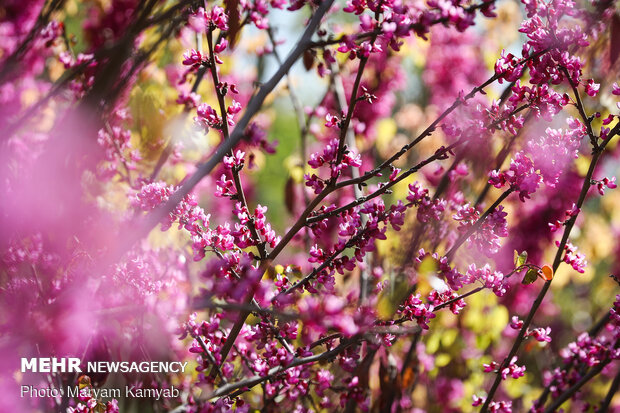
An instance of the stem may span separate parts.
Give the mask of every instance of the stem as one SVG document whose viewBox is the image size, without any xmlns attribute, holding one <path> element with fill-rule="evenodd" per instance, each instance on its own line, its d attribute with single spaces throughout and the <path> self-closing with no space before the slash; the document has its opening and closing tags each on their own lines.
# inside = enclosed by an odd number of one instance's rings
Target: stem
<svg viewBox="0 0 620 413">
<path fill-rule="evenodd" d="M 345 142 L 349 129 L 350 124 L 356 105 L 358 101 L 357 96 L 365 66 L 367 63 L 369 56 L 361 56 L 359 65 L 349 101 L 348 110 L 345 118 L 340 126 L 340 132 L 339 143 L 335 165 L 340 164 L 344 155 Z M 371 42 L 371 46 L 375 44 L 376 36 L 374 36 Z M 337 175 L 332 180 L 332 182 L 336 183 Z"/>
<path fill-rule="evenodd" d="M 340 132 L 339 143 L 335 165 L 340 164 L 344 155 L 345 143 L 346 138 L 350 137 L 349 127 L 358 99 L 357 97 L 364 69 L 369 59 L 371 51 L 366 55 L 361 56 L 349 101 L 348 109 L 346 117 L 340 126 Z M 341 109 L 344 109 L 345 104 L 344 93 L 344 89 L 340 78 L 341 96 L 338 96 Z M 377 8 L 373 19 L 378 22 L 380 16 L 383 3 L 383 0 L 379 0 Z M 379 33 L 374 33 L 371 37 L 370 43 L 371 49 L 373 48 Z M 337 175 L 331 180 L 335 183 L 338 177 Z M 338 84 L 335 89 L 338 93 Z"/>
<path fill-rule="evenodd" d="M 196 335 L 190 333 L 193 338 L 198 342 L 201 348 L 209 360 L 209 361 L 215 368 L 216 373 L 219 375 L 223 383 L 227 383 L 226 379 L 222 373 L 220 368 L 217 364 L 216 361 L 211 353 L 208 349 L 205 342 L 204 341 L 201 336 L 194 336 Z"/>
<path fill-rule="evenodd" d="M 213 48 L 213 33 L 210 29 L 207 33 L 207 43 L 209 51 L 209 67 L 217 97 L 219 106 L 220 116 L 222 120 L 222 125 L 221 129 L 224 140 L 230 140 L 228 126 L 226 106 L 222 90 L 218 87 L 220 83 Z M 236 197 L 242 205 L 242 207 L 245 207 L 251 215 L 244 192 L 239 173 L 240 169 L 234 166 L 231 171 L 236 191 Z M 250 218 L 247 224 L 247 226 L 258 249 L 261 260 L 266 258 L 267 254 L 265 244 L 262 240 L 255 226 L 253 218 Z M 233 156 L 231 148 L 228 155 Z"/>
<path fill-rule="evenodd" d="M 610 404 L 613 398 L 617 393 L 620 387 L 620 370 L 616 375 L 613 381 L 605 398 L 601 404 L 597 413 L 602 413 L 607 412 Z"/>
<path fill-rule="evenodd" d="M 301 228 L 305 226 L 307 217 L 329 193 L 333 192 L 335 188 L 333 185 L 327 185 L 322 192 L 315 197 L 302 213 L 300 217 L 271 252 L 268 257 L 269 260 L 273 260 L 293 238 Z"/>
<path fill-rule="evenodd" d="M 289 365 L 276 367 L 270 369 L 267 375 L 263 376 L 256 375 L 236 382 L 225 385 L 220 387 L 208 397 L 209 400 L 218 397 L 226 396 L 236 390 L 243 389 L 243 391 L 263 382 L 274 378 L 274 377 L 290 368 L 306 364 L 324 360 L 327 360 L 336 356 L 343 350 L 348 347 L 355 344 L 360 339 L 352 338 L 345 341 L 333 349 L 316 355 L 300 358 L 293 359 Z M 238 394 L 234 393 L 229 396 L 232 398 L 236 397 Z"/>
<path fill-rule="evenodd" d="M 285 313 L 274 309 L 264 308 L 254 303 L 247 305 L 239 303 L 220 303 L 209 300 L 203 300 L 194 302 L 192 308 L 195 310 L 199 310 L 207 308 L 238 311 L 244 310 L 263 315 L 268 315 L 287 320 L 298 320 L 303 318 L 303 315 L 296 313 Z M 275 328 L 272 323 L 271 327 Z"/>
<path fill-rule="evenodd" d="M 262 308 L 256 300 L 253 297 L 246 306 L 237 304 L 232 304 L 240 309 L 250 312 L 264 313 L 274 315 L 284 315 L 280 312 L 277 312 L 267 309 Z M 287 340 L 282 336 L 271 319 L 267 319 L 272 329 L 275 333 L 276 338 L 289 353 L 293 354 L 294 352 Z M 223 259 L 224 258 L 221 252 L 216 249 L 215 252 L 218 258 Z M 234 277 L 240 280 L 241 278 L 237 272 L 233 270 L 231 270 Z"/>
<path fill-rule="evenodd" d="M 194 187 L 219 164 L 223 157 L 232 150 L 243 137 L 245 129 L 251 120 L 261 108 L 266 98 L 282 79 L 311 43 L 311 39 L 322 18 L 332 5 L 334 0 L 324 0 L 317 9 L 297 44 L 273 76 L 261 86 L 257 93 L 250 99 L 243 116 L 239 121 L 227 140 L 221 143 L 216 151 L 207 162 L 198 166 L 197 170 L 190 176 L 186 177 L 182 186 L 171 196 L 167 202 L 148 215 L 138 228 L 133 228 L 124 238 L 126 242 L 120 242 L 116 249 L 108 259 L 113 262 L 119 257 L 123 256 L 138 240 L 145 237 L 162 219 L 168 215 L 185 196 L 189 194 Z"/>
<path fill-rule="evenodd" d="M 344 206 L 338 208 L 320 215 L 310 217 L 306 221 L 306 223 L 311 224 L 333 216 L 335 216 L 356 206 L 364 203 L 385 193 L 392 187 L 414 173 L 415 173 L 423 167 L 442 157 L 454 148 L 463 143 L 463 141 L 459 140 L 449 146 L 438 149 L 433 155 L 406 171 L 402 173 L 395 179 L 387 183 L 376 191 L 370 194 L 357 199 Z M 335 186 L 338 188 L 355 184 L 362 180 L 363 176 L 359 178 L 353 178 L 339 183 Z"/>
<path fill-rule="evenodd" d="M 591 328 L 588 332 L 588 336 L 589 335 L 593 337 L 596 336 L 609 321 L 611 317 L 611 315 L 610 311 L 607 311 L 604 316 L 602 316 L 600 320 L 594 325 Z"/>
<path fill-rule="evenodd" d="M 148 216 L 142 231 L 136 231 L 136 235 L 129 241 L 132 245 L 138 239 L 142 237 L 176 206 L 221 160 L 244 136 L 244 131 L 250 120 L 260 109 L 266 97 L 276 86 L 306 49 L 314 32 L 320 23 L 323 16 L 330 8 L 334 0 L 325 0 L 317 9 L 298 43 L 278 70 L 268 82 L 264 84 L 250 101 L 242 118 L 237 124 L 229 138 L 220 144 L 215 154 L 192 175 L 187 180 L 169 199 L 166 203 Z M 243 311 L 233 326 L 221 351 L 221 359 L 223 364 L 244 324 L 249 312 Z M 264 271 L 271 259 L 262 261 L 258 271 Z M 254 293 L 250 291 L 247 302 L 251 302 Z"/>
<path fill-rule="evenodd" d="M 481 286 L 474 289 L 470 291 L 443 303 L 434 308 L 433 311 L 439 310 L 444 308 L 452 304 L 453 303 L 465 298 L 478 292 L 484 289 L 486 287 Z"/>
<path fill-rule="evenodd" d="M 335 92 L 340 109 L 343 110 L 346 105 L 346 99 L 344 86 L 337 63 L 333 63 L 331 66 L 333 74 L 334 86 Z M 360 275 L 359 286 L 360 290 L 359 295 L 361 303 L 366 300 L 368 291 L 369 272 L 368 261 L 368 255 L 364 255 L 363 260 L 363 265 L 360 271 Z M 347 146 L 357 152 L 355 137 L 355 133 L 351 128 L 347 128 L 346 139 Z M 361 189 L 358 185 L 354 185 L 353 188 L 355 198 L 358 199 L 362 197 L 363 193 Z M 360 177 L 360 172 L 358 168 L 352 167 L 350 168 L 352 178 L 356 179 Z M 366 225 L 367 219 L 367 215 L 361 215 L 361 224 Z M 368 254 L 373 254 L 369 252 Z"/>
<path fill-rule="evenodd" d="M 172 6 L 167 9 L 168 10 L 163 11 L 158 14 L 153 16 L 146 20 L 141 30 L 147 29 L 149 27 L 160 23 L 169 20 L 176 12 L 193 3 L 199 4 L 199 0 L 183 0 Z"/>
<path fill-rule="evenodd" d="M 556 411 L 561 405 L 575 394 L 581 387 L 598 374 L 602 371 L 604 367 L 608 365 L 612 360 L 608 359 L 594 367 L 576 383 L 572 386 L 556 399 L 550 405 L 543 413 L 551 413 Z"/>
<path fill-rule="evenodd" d="M 535 314 L 542 302 L 550 286 L 552 280 L 546 281 L 534 302 L 530 311 L 509 353 L 498 369 L 495 379 L 490 389 L 484 404 L 481 409 L 481 412 L 486 412 L 493 397 L 501 382 L 501 377 L 500 372 L 507 366 L 509 362 L 515 355 L 524 339 L 528 328 Z M 594 154 L 587 173 L 585 177 L 579 197 L 576 204 L 579 209 L 582 207 L 591 184 L 592 176 L 602 152 L 601 150 L 597 150 Z M 578 213 L 567 221 L 560 245 L 558 247 L 553 264 L 553 273 L 556 272 L 561 262 L 561 258 L 570 233 L 576 221 Z"/>
<path fill-rule="evenodd" d="M 565 67 L 560 68 L 564 73 L 572 89 L 575 96 L 576 102 L 576 106 L 584 124 L 586 127 L 590 142 L 594 150 L 598 149 L 597 137 L 594 135 L 591 124 L 591 120 L 587 117 L 577 86 L 573 84 L 572 80 L 568 71 Z"/>
<path fill-rule="evenodd" d="M 451 248 L 446 254 L 447 260 L 451 260 L 458 249 L 463 243 L 481 227 L 485 220 L 515 189 L 510 188 L 501 194 L 497 199 L 483 214 L 464 234 L 463 233 Z"/>
</svg>

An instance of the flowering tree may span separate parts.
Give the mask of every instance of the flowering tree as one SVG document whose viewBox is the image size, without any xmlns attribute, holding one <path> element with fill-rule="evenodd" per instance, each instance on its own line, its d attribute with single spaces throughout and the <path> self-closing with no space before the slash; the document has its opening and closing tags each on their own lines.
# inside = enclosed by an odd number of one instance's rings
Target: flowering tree
<svg viewBox="0 0 620 413">
<path fill-rule="evenodd" d="M 17 411 L 107 412 L 154 411 L 195 412 L 228 411 L 382 411 L 607 411 L 618 405 L 620 317 L 618 224 L 614 172 L 618 153 L 620 18 L 614 1 L 530 0 L 515 1 L 319 0 L 230 0 L 211 2 L 192 0 L 9 0 L 0 5 L 0 250 L 0 373 L 3 404 Z M 25 373 L 19 370 L 20 357 L 79 357 L 84 366 L 88 361 L 189 361 L 184 373 Z M 94 391 L 126 384 L 141 389 L 181 389 L 178 395 L 164 398 L 98 397 L 96 391 L 52 397 L 24 397 L 19 386 L 60 387 L 75 384 Z"/>
</svg>

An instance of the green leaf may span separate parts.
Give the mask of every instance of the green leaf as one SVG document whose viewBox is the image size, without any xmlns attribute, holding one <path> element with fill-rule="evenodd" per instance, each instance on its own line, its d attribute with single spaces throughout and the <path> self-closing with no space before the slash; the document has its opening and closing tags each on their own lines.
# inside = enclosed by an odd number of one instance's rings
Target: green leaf
<svg viewBox="0 0 620 413">
<path fill-rule="evenodd" d="M 519 256 L 519 254 L 517 250 L 514 250 L 514 255 L 513 262 L 516 268 L 518 260 Z"/>
<path fill-rule="evenodd" d="M 525 264 L 528 256 L 527 251 L 523 251 L 517 258 L 516 263 L 516 267 L 519 267 Z"/>
<path fill-rule="evenodd" d="M 522 284 L 527 285 L 532 283 L 535 282 L 538 277 L 538 272 L 536 269 L 530 268 L 525 275 L 522 281 Z"/>
</svg>

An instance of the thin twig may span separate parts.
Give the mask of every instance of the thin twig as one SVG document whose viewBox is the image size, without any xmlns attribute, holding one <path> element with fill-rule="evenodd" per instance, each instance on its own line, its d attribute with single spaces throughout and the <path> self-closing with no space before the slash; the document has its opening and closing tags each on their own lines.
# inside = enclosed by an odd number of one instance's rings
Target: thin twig
<svg viewBox="0 0 620 413">
<path fill-rule="evenodd" d="M 360 339 L 355 337 L 343 342 L 333 349 L 319 354 L 302 358 L 293 359 L 287 366 L 282 366 L 271 368 L 266 375 L 262 376 L 257 375 L 232 383 L 220 387 L 211 394 L 208 398 L 209 400 L 215 398 L 228 395 L 236 390 L 250 388 L 265 381 L 270 380 L 279 374 L 291 368 L 307 364 L 330 359 L 336 357 L 342 350 L 355 344 Z M 233 393 L 230 397 L 235 397 Z"/>
<path fill-rule="evenodd" d="M 591 121 L 586 114 L 577 86 L 573 84 L 572 80 L 568 71 L 565 67 L 561 67 L 561 69 L 564 73 L 572 89 L 575 96 L 576 102 L 575 106 L 576 106 L 584 124 L 586 127 L 587 133 L 590 139 L 590 142 L 594 150 L 598 149 L 597 137 L 594 135 L 593 130 L 591 125 Z"/>
<path fill-rule="evenodd" d="M 334 83 L 334 88 L 339 107 L 342 112 L 346 106 L 346 99 L 343 81 L 339 69 L 335 61 L 331 66 Z M 369 279 L 369 259 L 368 255 L 373 253 L 370 252 L 363 257 L 363 268 L 360 269 L 360 301 L 364 302 L 367 296 L 367 292 Z M 346 145 L 357 153 L 355 134 L 352 128 L 348 128 L 346 134 Z M 353 185 L 353 189 L 355 198 L 358 199 L 362 197 L 363 193 L 359 185 Z M 358 168 L 350 167 L 351 175 L 354 179 L 360 177 L 360 172 Z M 361 223 L 363 227 L 367 221 L 367 216 L 364 214 L 361 215 Z"/>
<path fill-rule="evenodd" d="M 464 233 L 459 237 L 455 243 L 446 254 L 447 260 L 451 260 L 456 252 L 465 241 L 476 232 L 480 229 L 485 220 L 511 193 L 516 190 L 513 188 L 509 188 L 500 195 L 496 200 L 470 228 Z"/>
<path fill-rule="evenodd" d="M 335 216 L 356 206 L 360 205 L 385 193 L 392 187 L 418 171 L 423 167 L 431 163 L 436 160 L 441 159 L 446 156 L 454 148 L 460 145 L 465 141 L 459 140 L 448 146 L 439 148 L 433 155 L 397 176 L 394 180 L 384 184 L 381 188 L 372 193 L 357 199 L 343 206 L 322 214 L 313 216 L 307 219 L 305 223 L 310 224 L 321 221 L 324 219 Z M 363 178 L 361 177 L 357 178 L 353 178 L 347 181 L 347 186 L 357 183 Z M 344 181 L 337 186 L 340 188 Z"/>
<path fill-rule="evenodd" d="M 227 113 L 223 92 L 219 86 L 220 84 L 215 58 L 214 48 L 212 34 L 213 36 L 213 30 L 207 30 L 207 42 L 209 53 L 209 67 L 213 82 L 213 86 L 218 100 L 221 122 L 221 131 L 225 141 L 230 139 L 228 128 Z M 255 226 L 254 219 L 249 211 L 248 204 L 245 195 L 240 176 L 240 169 L 234 166 L 231 171 L 236 191 L 236 198 L 241 204 L 243 208 L 247 209 L 251 217 L 248 221 L 247 226 L 254 242 L 258 249 L 261 260 L 266 258 L 267 254 L 265 244 L 262 239 Z M 232 148 L 228 155 L 232 157 Z"/>
<path fill-rule="evenodd" d="M 618 371 L 612 383 L 606 396 L 601 405 L 597 411 L 597 413 L 602 413 L 607 412 L 613 398 L 617 394 L 620 387 L 620 371 Z"/>
<path fill-rule="evenodd" d="M 545 413 L 550 413 L 554 412 L 566 401 L 570 398 L 584 385 L 603 370 L 604 367 L 608 365 L 611 361 L 609 358 L 595 367 L 591 368 L 589 372 L 585 375 L 577 382 L 563 393 L 550 404 L 544 412 Z"/>
<path fill-rule="evenodd" d="M 331 6 L 334 0 L 325 0 L 317 9 L 297 44 L 285 61 L 268 81 L 262 85 L 256 94 L 250 99 L 243 116 L 231 133 L 229 139 L 221 143 L 215 152 L 207 162 L 198 165 L 196 170 L 193 174 L 186 177 L 179 189 L 172 194 L 169 199 L 144 218 L 138 226 L 129 230 L 120 238 L 124 242 L 119 242 L 116 247 L 101 263 L 103 268 L 110 263 L 115 262 L 121 257 L 139 240 L 143 238 L 169 214 L 183 198 L 189 194 L 197 184 L 219 164 L 224 156 L 229 153 L 244 136 L 245 130 L 252 118 L 258 113 L 267 97 L 308 47 L 312 36 L 324 15 Z"/>
<path fill-rule="evenodd" d="M 542 302 L 551 284 L 552 280 L 546 281 L 534 302 L 512 347 L 509 353 L 500 365 L 494 381 L 488 393 L 486 400 L 481 409 L 481 413 L 486 412 L 502 380 L 500 373 L 508 364 L 516 354 L 525 337 L 527 331 L 535 314 Z M 580 211 L 589 190 L 592 184 L 592 177 L 600 157 L 606 145 L 613 137 L 611 132 L 608 139 L 599 147 L 595 150 L 587 173 L 584 179 L 580 194 L 576 204 L 577 211 Z M 564 232 L 556 253 L 552 268 L 554 274 L 560 265 L 562 256 L 571 231 L 574 226 L 580 212 L 578 212 L 566 222 Z M 613 130 L 618 130 L 619 121 Z"/>
<path fill-rule="evenodd" d="M 250 101 L 243 116 L 232 132 L 229 138 L 221 144 L 214 155 L 191 176 L 187 180 L 170 198 L 166 203 L 148 216 L 142 231 L 138 231 L 136 235 L 140 238 L 159 222 L 193 189 L 195 185 L 215 167 L 221 160 L 241 139 L 250 120 L 260 109 L 266 97 L 276 86 L 306 49 L 314 32 L 320 23 L 323 16 L 330 8 L 334 0 L 325 0 L 317 9 L 305 30 L 297 45 L 291 52 L 283 64 L 268 82 L 264 84 Z M 244 324 L 249 312 L 243 311 L 233 326 L 221 351 L 221 361 L 224 362 Z M 269 260 L 263 260 L 258 271 L 265 270 Z M 252 299 L 252 292 L 250 292 L 248 302 Z"/>
</svg>

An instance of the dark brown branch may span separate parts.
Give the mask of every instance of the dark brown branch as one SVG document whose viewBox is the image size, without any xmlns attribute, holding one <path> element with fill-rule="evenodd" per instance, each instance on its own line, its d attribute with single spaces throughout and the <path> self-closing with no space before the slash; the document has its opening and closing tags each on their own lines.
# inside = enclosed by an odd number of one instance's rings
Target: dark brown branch
<svg viewBox="0 0 620 413">
<path fill-rule="evenodd" d="M 447 260 L 451 260 L 458 249 L 467 239 L 480 229 L 485 220 L 511 193 L 515 190 L 511 188 L 502 193 L 496 200 L 470 228 L 463 234 L 459 237 L 455 243 L 446 254 Z"/>
<path fill-rule="evenodd" d="M 607 412 L 613 398 L 617 394 L 620 387 L 620 371 L 618 371 L 612 383 L 606 396 L 601 405 L 597 411 L 597 413 L 602 413 Z"/>
<path fill-rule="evenodd" d="M 272 379 L 288 369 L 302 365 L 331 359 L 337 356 L 341 351 L 357 342 L 359 338 L 354 337 L 350 339 L 345 340 L 339 345 L 333 349 L 322 353 L 307 357 L 294 359 L 291 363 L 286 366 L 275 367 L 270 370 L 267 375 L 263 376 L 256 375 L 239 381 L 222 386 L 212 393 L 208 398 L 209 399 L 225 396 L 230 394 L 230 397 L 234 397 L 239 394 L 232 393 L 236 390 L 242 389 L 244 391 L 265 381 Z"/>
<path fill-rule="evenodd" d="M 333 216 L 335 216 L 356 206 L 360 205 L 385 193 L 393 186 L 420 170 L 423 167 L 443 157 L 454 148 L 463 143 L 463 141 L 457 141 L 449 146 L 438 149 L 433 155 L 406 171 L 402 173 L 395 179 L 385 184 L 375 192 L 352 201 L 348 204 L 320 215 L 312 216 L 306 220 L 307 224 L 311 224 Z M 356 181 L 361 181 L 361 177 L 356 179 L 354 178 L 344 181 L 337 185 L 338 188 L 360 183 Z"/>
<path fill-rule="evenodd" d="M 142 230 L 136 233 L 138 239 L 143 237 L 185 197 L 222 159 L 242 139 L 244 132 L 250 120 L 260 109 L 266 97 L 286 74 L 290 68 L 299 58 L 306 49 L 314 32 L 320 23 L 323 16 L 330 8 L 334 0 L 325 0 L 317 9 L 296 46 L 291 52 L 283 64 L 268 82 L 264 84 L 250 101 L 243 116 L 232 132 L 229 138 L 220 145 L 215 154 L 192 175 L 170 198 L 166 203 L 148 216 Z M 244 324 L 249 312 L 243 311 L 233 326 L 221 351 L 221 361 L 224 362 Z M 258 271 L 264 270 L 269 260 L 263 260 Z M 248 302 L 252 301 L 252 292 L 249 292 Z M 135 237 L 131 242 L 135 242 Z"/>
<path fill-rule="evenodd" d="M 196 185 L 219 164 L 224 156 L 231 151 L 244 136 L 244 132 L 250 121 L 261 108 L 266 98 L 308 47 L 312 36 L 323 16 L 331 6 L 334 0 L 325 0 L 317 9 L 315 13 L 296 46 L 276 72 L 259 90 L 250 100 L 243 115 L 232 132 L 229 139 L 221 143 L 216 151 L 207 162 L 198 166 L 196 171 L 185 179 L 183 185 L 171 196 L 167 202 L 148 215 L 139 226 L 124 237 L 125 242 L 120 242 L 116 250 L 112 252 L 109 260 L 113 262 L 124 254 L 138 240 L 146 236 L 162 219 L 168 215 L 185 196 L 189 194 Z"/>
<path fill-rule="evenodd" d="M 570 398 L 584 385 L 603 370 L 604 367 L 608 365 L 612 360 L 608 359 L 595 366 L 576 383 L 568 389 L 557 398 L 545 409 L 544 413 L 550 413 L 554 412 L 566 401 Z"/>
<path fill-rule="evenodd" d="M 551 284 L 552 280 L 546 281 L 534 302 L 512 347 L 509 353 L 503 361 L 499 368 L 484 404 L 481 409 L 481 412 L 486 412 L 490 403 L 502 380 L 500 373 L 508 364 L 516 354 L 521 344 L 525 338 L 526 333 L 536 312 L 541 304 Z M 578 212 L 583 205 L 589 189 L 592 184 L 592 177 L 597 164 L 603 150 L 595 150 L 594 154 L 587 173 L 584 179 L 580 194 L 576 204 Z M 552 268 L 555 274 L 560 264 L 564 249 L 571 231 L 574 226 L 579 212 L 567 221 L 564 232 L 556 253 Z"/>
</svg>

